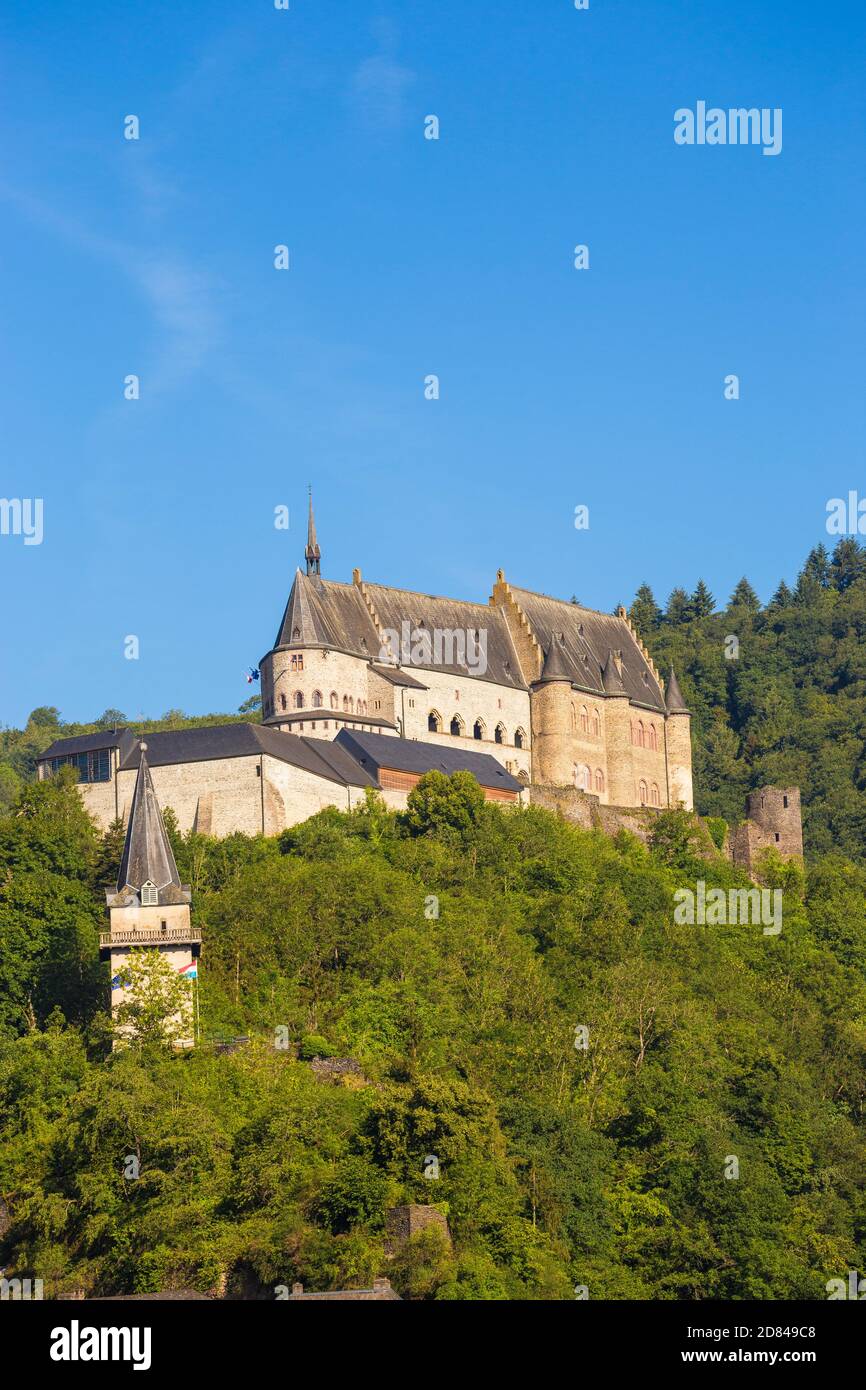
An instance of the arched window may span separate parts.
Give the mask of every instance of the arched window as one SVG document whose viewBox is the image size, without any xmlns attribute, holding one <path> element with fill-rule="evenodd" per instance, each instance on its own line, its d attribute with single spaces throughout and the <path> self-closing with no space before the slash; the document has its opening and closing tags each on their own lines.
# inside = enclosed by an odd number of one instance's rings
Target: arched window
<svg viewBox="0 0 866 1390">
<path fill-rule="evenodd" d="M 637 728 L 637 744 L 640 748 L 645 746 L 645 734 L 643 722 L 638 719 Z"/>
<path fill-rule="evenodd" d="M 473 728 L 473 737 L 477 740 L 483 740 L 485 736 L 485 731 L 483 723 L 480 719 L 475 721 Z"/>
<path fill-rule="evenodd" d="M 281 693 L 280 697 L 280 701 L 281 707 L 284 711 L 287 707 L 287 701 L 285 693 Z"/>
<path fill-rule="evenodd" d="M 593 736 L 597 738 L 600 737 L 600 717 L 598 709 L 593 709 L 592 716 L 592 730 Z"/>
<path fill-rule="evenodd" d="M 315 708 L 321 708 L 323 705 L 323 700 L 322 693 L 317 690 L 313 692 L 312 699 L 312 706 Z"/>
<path fill-rule="evenodd" d="M 592 775 L 589 766 L 575 764 L 573 767 L 573 774 L 574 784 L 578 789 L 586 791 L 591 791 L 592 787 Z"/>
<path fill-rule="evenodd" d="M 580 728 L 582 734 L 587 734 L 589 729 L 588 712 L 585 706 L 581 707 L 580 716 Z"/>
<path fill-rule="evenodd" d="M 657 751 L 657 739 L 656 726 L 652 723 L 648 725 L 647 734 L 647 746 L 652 750 Z"/>
<path fill-rule="evenodd" d="M 349 707 L 349 712 L 354 714 L 354 697 L 350 696 L 348 697 Z"/>
<path fill-rule="evenodd" d="M 576 705 L 572 701 L 571 708 L 571 731 L 572 735 L 575 735 L 577 731 L 577 714 Z"/>
<path fill-rule="evenodd" d="M 517 775 L 518 779 L 522 784 L 527 785 L 529 784 L 529 777 L 527 772 L 523 769 L 519 770 Z"/>
<path fill-rule="evenodd" d="M 523 749 L 525 742 L 525 736 L 524 731 L 520 728 L 518 728 L 515 733 L 514 740 L 514 745 L 516 748 Z"/>
<path fill-rule="evenodd" d="M 462 720 L 458 715 L 454 715 L 450 723 L 450 732 L 452 736 L 461 736 L 463 732 L 463 724 Z"/>
<path fill-rule="evenodd" d="M 300 709 L 304 708 L 304 699 L 303 692 L 297 690 L 293 697 L 293 703 L 295 708 Z"/>
<path fill-rule="evenodd" d="M 641 779 L 638 787 L 639 801 L 641 805 L 647 805 L 647 785 L 645 780 Z"/>
<path fill-rule="evenodd" d="M 333 691 L 330 694 L 330 704 L 332 710 L 339 710 L 339 698 L 337 692 Z"/>
<path fill-rule="evenodd" d="M 505 731 L 504 727 L 501 723 L 496 726 L 494 737 L 496 743 L 501 744 L 505 743 Z"/>
<path fill-rule="evenodd" d="M 595 775 L 595 790 L 599 793 L 603 793 L 605 789 L 605 783 L 604 774 L 601 769 L 597 769 Z"/>
<path fill-rule="evenodd" d="M 659 806 L 661 805 L 659 789 L 657 785 L 653 782 L 651 789 L 651 804 L 654 806 Z"/>
<path fill-rule="evenodd" d="M 428 731 L 433 732 L 442 732 L 442 723 L 441 716 L 435 711 L 431 711 L 428 716 Z"/>
</svg>

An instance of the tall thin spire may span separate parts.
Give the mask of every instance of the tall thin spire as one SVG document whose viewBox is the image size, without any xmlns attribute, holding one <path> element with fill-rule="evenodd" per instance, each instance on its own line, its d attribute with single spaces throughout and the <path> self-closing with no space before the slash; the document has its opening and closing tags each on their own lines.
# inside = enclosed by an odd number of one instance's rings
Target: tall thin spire
<svg viewBox="0 0 866 1390">
<path fill-rule="evenodd" d="M 143 884 L 151 884 L 161 895 L 165 889 L 181 889 L 180 879 L 145 756 L 147 745 L 142 741 L 140 762 L 130 811 L 123 853 L 118 875 L 117 890 L 119 894 L 130 887 L 140 894 Z M 174 900 L 176 895 L 170 892 L 169 899 Z"/>
<path fill-rule="evenodd" d="M 320 575 L 320 564 L 321 552 L 317 541 L 312 500 L 312 490 L 310 485 L 309 490 L 309 508 L 307 544 L 305 549 L 306 575 Z"/>
</svg>

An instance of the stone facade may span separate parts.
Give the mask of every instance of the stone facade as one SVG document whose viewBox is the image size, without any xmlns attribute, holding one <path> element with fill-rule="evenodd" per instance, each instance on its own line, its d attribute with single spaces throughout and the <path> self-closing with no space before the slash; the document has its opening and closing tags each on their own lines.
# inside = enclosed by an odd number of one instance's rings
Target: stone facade
<svg viewBox="0 0 866 1390">
<path fill-rule="evenodd" d="M 729 852 L 734 863 L 751 872 L 760 853 L 767 849 L 775 849 L 784 859 L 803 858 L 803 842 L 800 791 L 798 787 L 779 788 L 767 786 L 751 792 L 746 800 L 747 819 L 739 825 L 732 827 L 729 840 Z"/>
</svg>

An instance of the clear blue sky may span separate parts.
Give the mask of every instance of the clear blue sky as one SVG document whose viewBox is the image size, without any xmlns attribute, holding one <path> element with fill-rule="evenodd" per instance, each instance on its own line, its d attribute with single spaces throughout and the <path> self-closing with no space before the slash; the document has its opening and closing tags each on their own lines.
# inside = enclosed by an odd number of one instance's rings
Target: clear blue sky
<svg viewBox="0 0 866 1390">
<path fill-rule="evenodd" d="M 293 0 L 287 13 L 265 0 L 88 1 L 83 5 L 7 0 L 0 15 L 0 276 L 2 283 L 0 496 L 44 498 L 44 543 L 0 536 L 0 723 L 19 724 L 36 704 L 56 704 L 69 721 L 96 718 L 107 705 L 137 715 L 234 709 L 250 692 L 242 673 L 270 647 L 303 546 L 307 481 L 313 481 L 325 575 L 349 581 L 353 565 L 374 581 L 486 600 L 498 566 L 515 582 L 608 610 L 648 579 L 659 598 L 702 577 L 722 600 L 745 571 L 765 599 L 823 536 L 826 499 L 866 485 L 864 465 L 864 204 L 866 8 L 860 0 L 594 0 L 580 13 L 569 0 Z M 783 153 L 766 158 L 758 147 L 677 147 L 672 113 L 697 103 L 783 108 Z M 141 375 L 141 400 L 122 399 L 126 374 Z M 575 243 L 590 245 L 590 271 L 572 268 Z M 290 246 L 291 270 L 273 270 L 273 247 Z M 726 374 L 740 375 L 741 400 L 724 400 Z M 427 373 L 441 377 L 440 400 L 423 399 Z M 590 506 L 590 530 L 574 530 L 575 505 Z M 122 138 L 126 115 L 140 117 L 141 139 Z M 290 531 L 273 528 L 277 505 L 291 507 Z M 125 635 L 140 638 L 140 660 L 124 660 Z M 439 142 L 423 139 L 427 114 L 441 121 Z"/>
</svg>

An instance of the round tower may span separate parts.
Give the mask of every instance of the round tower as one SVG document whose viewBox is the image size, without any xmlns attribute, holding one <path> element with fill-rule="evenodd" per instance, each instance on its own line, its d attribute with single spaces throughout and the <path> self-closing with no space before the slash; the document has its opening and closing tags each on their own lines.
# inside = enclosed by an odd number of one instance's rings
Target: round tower
<svg viewBox="0 0 866 1390">
<path fill-rule="evenodd" d="M 680 804 L 687 810 L 693 810 L 692 758 L 690 723 L 691 715 L 685 704 L 673 667 L 672 666 L 665 692 L 665 743 L 668 781 L 668 803 L 672 808 Z"/>
</svg>

